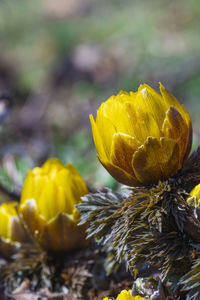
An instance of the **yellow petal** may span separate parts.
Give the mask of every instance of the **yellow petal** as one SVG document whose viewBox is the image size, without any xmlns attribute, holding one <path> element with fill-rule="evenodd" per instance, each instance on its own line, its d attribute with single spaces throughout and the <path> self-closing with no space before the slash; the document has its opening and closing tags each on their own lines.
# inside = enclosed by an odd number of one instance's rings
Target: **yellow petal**
<svg viewBox="0 0 200 300">
<path fill-rule="evenodd" d="M 65 189 L 68 185 L 68 181 L 70 176 L 70 172 L 66 167 L 62 169 L 58 172 L 57 173 L 53 180 L 57 186 L 60 186 Z"/>
<path fill-rule="evenodd" d="M 82 178 L 80 174 L 76 168 L 71 164 L 70 163 L 66 165 L 65 168 L 66 169 L 70 172 L 71 175 L 81 177 Z"/>
<path fill-rule="evenodd" d="M 139 145 L 135 138 L 132 137 L 126 134 L 120 133 L 115 133 L 113 137 L 112 145 L 111 150 L 111 160 L 113 164 L 119 167 L 124 170 L 128 173 L 134 176 L 134 174 L 131 163 L 133 154 L 138 147 Z"/>
<path fill-rule="evenodd" d="M 188 127 L 188 138 L 187 147 L 185 153 L 185 157 L 184 155 L 183 161 L 186 161 L 190 153 L 192 147 L 193 133 L 192 124 L 193 123 L 189 122 Z"/>
<path fill-rule="evenodd" d="M 130 135 L 131 135 L 136 138 L 136 139 L 140 145 L 144 143 L 148 136 L 160 137 L 161 133 L 161 131 L 159 127 L 157 122 L 152 114 L 150 113 L 148 108 L 144 105 L 143 104 L 143 109 L 139 110 L 133 103 L 128 102 L 124 104 L 127 112 L 127 118 L 128 116 L 130 122 L 129 126 L 132 130 L 132 133 L 130 129 L 129 128 Z M 141 95 L 138 95 L 137 98 L 139 100 L 140 104 L 143 100 Z"/>
<path fill-rule="evenodd" d="M 0 236 L 4 238 L 10 238 L 9 233 L 8 225 L 9 223 L 9 216 L 10 215 L 6 214 L 0 212 Z"/>
<path fill-rule="evenodd" d="M 156 107 L 157 106 L 163 105 L 162 101 L 163 102 L 161 94 L 157 91 L 148 85 L 144 83 L 139 86 L 138 91 L 140 91 L 140 92 L 144 89 L 146 89 L 147 94 L 147 98 L 149 95 L 150 99 L 150 102 L 154 101 L 152 100 L 153 98 L 156 103 Z M 153 102 L 152 104 L 154 105 Z"/>
<path fill-rule="evenodd" d="M 140 186 L 141 184 L 141 182 L 137 179 L 131 175 L 121 168 L 108 161 L 104 161 L 99 158 L 99 159 L 102 164 L 113 177 L 118 181 L 123 184 L 130 186 Z"/>
<path fill-rule="evenodd" d="M 27 171 L 30 172 L 35 175 L 41 176 L 45 175 L 44 174 L 43 170 L 39 167 L 35 167 L 32 171 Z"/>
<path fill-rule="evenodd" d="M 155 90 L 146 84 L 144 84 L 139 87 L 137 95 L 137 100 L 138 110 L 143 111 L 144 111 L 148 114 L 152 115 L 159 127 L 162 126 L 162 123 L 165 116 L 165 112 L 167 108 L 166 104 L 165 106 L 161 95 Z"/>
<path fill-rule="evenodd" d="M 145 143 L 134 153 L 132 163 L 135 174 L 138 180 L 140 180 L 144 185 L 148 184 L 155 183 L 159 180 L 169 178 L 167 177 L 174 175 L 178 171 L 179 165 L 179 152 L 178 145 L 176 141 L 168 138 L 162 138 L 159 140 L 150 136 Z"/>
<path fill-rule="evenodd" d="M 101 112 L 102 111 L 101 106 L 100 108 L 97 112 L 96 123 L 98 130 L 100 137 L 101 135 L 101 140 L 103 141 L 103 145 L 106 153 L 106 157 L 108 157 L 110 156 L 111 144 L 113 135 L 117 132 L 117 130 L 116 123 L 114 126 L 112 119 L 113 118 L 108 117 Z"/>
<path fill-rule="evenodd" d="M 7 215 L 12 216 L 17 216 L 17 212 L 16 210 L 17 202 L 15 201 L 11 201 L 13 202 L 6 202 L 1 204 L 0 207 L 0 211 Z"/>
<path fill-rule="evenodd" d="M 66 192 L 66 188 L 64 188 L 60 186 L 56 186 L 56 194 L 57 198 L 56 201 L 57 209 L 57 213 L 65 212 L 66 213 L 71 214 L 73 210 L 74 204 L 73 205 L 73 200 L 71 198 L 71 193 L 70 195 Z"/>
<path fill-rule="evenodd" d="M 78 224 L 80 220 L 80 211 L 75 207 L 74 206 L 72 213 L 72 217 L 75 223 Z"/>
<path fill-rule="evenodd" d="M 28 199 L 32 198 L 33 196 L 34 190 L 33 183 L 33 179 L 34 177 L 31 171 L 28 171 L 23 187 L 21 195 L 21 200 L 20 198 L 21 203 L 23 203 Z"/>
<path fill-rule="evenodd" d="M 121 96 L 117 95 L 119 96 L 114 96 L 112 100 L 104 102 L 100 107 L 97 112 L 96 124 L 97 124 L 98 129 L 103 141 L 106 141 L 107 149 L 108 147 L 107 152 L 110 153 L 111 143 L 113 135 L 118 132 L 126 133 L 127 134 L 133 136 L 134 132 L 133 128 L 132 127 L 132 123 L 136 121 L 135 120 L 130 118 L 129 113 L 126 107 L 126 102 L 131 101 L 133 100 L 128 96 Z M 122 101 L 120 101 L 121 98 L 126 98 Z"/>
<path fill-rule="evenodd" d="M 56 158 L 51 158 L 49 159 L 44 163 L 42 167 L 42 171 L 51 179 L 53 179 L 55 177 L 56 173 L 62 169 L 63 169 L 63 164 Z"/>
<path fill-rule="evenodd" d="M 162 130 L 165 137 L 168 137 L 173 139 L 177 141 L 179 146 L 179 150 L 180 158 L 179 167 L 181 167 L 183 162 L 183 159 L 187 150 L 189 136 L 188 127 L 185 121 L 180 113 L 175 107 L 172 106 L 171 105 L 166 114 L 166 117 L 164 121 Z"/>
<path fill-rule="evenodd" d="M 70 189 L 73 196 L 73 205 L 76 205 L 81 202 L 81 197 L 88 193 L 87 187 L 86 186 L 82 181 L 80 178 L 72 177 L 71 177 L 69 181 Z"/>
<path fill-rule="evenodd" d="M 183 107 L 173 95 L 160 83 L 160 90 L 162 95 L 165 102 L 168 107 L 170 106 L 174 106 L 181 114 L 189 126 L 189 123 L 191 123 L 191 119 L 189 114 L 187 110 Z"/>
<path fill-rule="evenodd" d="M 43 218 L 39 214 L 36 202 L 34 199 L 30 199 L 28 200 L 27 200 L 19 206 L 19 212 L 26 225 L 26 229 L 27 227 L 29 232 L 30 231 L 33 235 L 34 234 L 40 233 L 39 232 L 44 225 L 45 222 Z"/>
<path fill-rule="evenodd" d="M 85 182 L 78 171 L 73 165 L 69 164 L 65 167 L 70 171 L 69 182 L 70 187 L 71 185 L 72 192 L 76 200 L 74 204 L 76 204 L 80 203 L 80 197 L 81 197 L 88 193 L 88 189 Z"/>
<path fill-rule="evenodd" d="M 180 104 L 177 100 L 168 90 L 164 88 L 164 87 L 160 82 L 160 90 L 164 100 L 167 104 L 169 106 L 174 106 L 181 114 L 186 123 L 188 127 L 188 138 L 187 147 L 184 158 L 184 162 L 186 160 L 191 150 L 193 134 L 192 129 L 192 124 L 190 116 L 188 112 L 184 107 L 184 106 Z"/>
<path fill-rule="evenodd" d="M 57 196 L 56 192 L 57 192 L 55 183 L 53 181 L 49 181 L 44 185 L 38 198 L 37 199 L 37 203 L 39 214 L 41 214 L 44 218 L 47 221 L 53 218 L 60 212 L 60 208 L 58 205 L 57 200 Z"/>
<path fill-rule="evenodd" d="M 85 238 L 86 237 L 85 230 L 85 226 L 77 226 L 70 215 L 65 214 L 61 213 L 63 214 L 60 214 L 55 218 L 50 221 L 44 228 L 39 238 L 39 242 L 44 249 L 52 251 L 69 251 L 73 249 L 79 249 L 87 245 L 88 243 Z"/>
<path fill-rule="evenodd" d="M 32 199 L 33 198 L 37 201 L 39 198 L 42 192 L 44 187 L 49 181 L 48 177 L 44 176 L 34 176 L 33 181 L 33 192 L 31 196 L 31 193 L 29 199 L 30 199 L 32 195 Z"/>
<path fill-rule="evenodd" d="M 122 90 L 116 95 L 118 96 L 112 96 L 107 100 L 112 100 L 116 98 L 117 100 L 118 101 L 123 102 L 121 103 L 128 101 L 126 100 L 130 97 L 130 93 L 126 91 Z M 133 93 L 132 97 L 134 97 L 136 93 Z"/>
<path fill-rule="evenodd" d="M 99 132 L 96 124 L 92 115 L 89 115 L 90 119 L 92 130 L 94 142 L 95 146 L 99 156 L 103 159 L 107 159 L 109 154 L 109 152 L 107 149 L 107 153 L 104 147 L 104 144 L 103 144 L 101 136 Z"/>
<path fill-rule="evenodd" d="M 22 191 L 20 202 L 23 203 L 28 199 L 35 198 L 33 199 L 38 199 L 40 195 L 44 185 L 49 181 L 47 177 L 46 176 L 36 175 L 34 172 L 30 171 L 28 171 L 27 177 L 26 177 Z"/>
<path fill-rule="evenodd" d="M 17 203 L 16 201 L 12 201 L 14 202 L 2 203 L 0 206 L 0 235 L 1 237 L 10 239 L 11 237 L 10 228 L 10 224 L 12 220 L 12 218 L 17 218 L 17 214 L 16 207 Z"/>
<path fill-rule="evenodd" d="M 70 176 L 69 171 L 70 170 L 64 169 L 58 173 L 55 178 L 57 194 L 57 199 L 59 200 L 56 200 L 57 205 L 60 205 L 60 209 L 58 210 L 59 209 L 55 210 L 60 213 L 61 212 L 63 212 L 60 210 L 62 206 L 62 208 L 64 213 L 72 213 L 73 208 L 76 202 L 78 205 L 78 201 L 80 201 L 80 196 L 78 200 L 76 200 L 74 195 L 72 191 Z M 62 197 L 60 198 L 59 199 L 59 194 Z M 62 204 L 62 205 L 59 204 L 63 203 Z"/>
</svg>

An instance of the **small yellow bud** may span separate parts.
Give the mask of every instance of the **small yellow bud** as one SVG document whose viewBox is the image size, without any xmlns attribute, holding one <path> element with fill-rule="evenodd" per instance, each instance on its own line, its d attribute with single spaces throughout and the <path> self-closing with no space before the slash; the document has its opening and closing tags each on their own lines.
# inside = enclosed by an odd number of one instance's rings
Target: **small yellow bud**
<svg viewBox="0 0 200 300">
<path fill-rule="evenodd" d="M 126 291 L 128 290 L 122 290 L 120 294 L 117 296 L 116 300 L 149 300 L 149 299 L 141 297 L 142 296 L 132 296 L 132 291 L 130 290 Z M 111 300 L 111 299 L 107 297 L 107 298 L 102 299 L 104 300 Z"/>
<path fill-rule="evenodd" d="M 193 206 L 195 207 L 199 207 L 200 205 L 200 184 L 196 185 L 192 191 L 191 191 L 189 196 L 188 196 L 187 200 L 186 200 L 188 204 Z"/>
<path fill-rule="evenodd" d="M 37 167 L 28 172 L 22 192 L 20 203 L 19 210 L 26 225 L 28 230 L 41 247 L 47 250 L 54 251 L 67 251 L 84 247 L 87 243 L 85 237 L 85 226 L 77 226 L 79 219 L 79 212 L 75 206 L 81 202 L 81 197 L 88 193 L 87 186 L 75 167 L 70 164 L 64 166 L 57 158 L 48 159 L 41 168 Z"/>
<path fill-rule="evenodd" d="M 97 112 L 96 122 L 91 114 L 90 117 L 94 141 L 98 154 L 98 158 L 102 164 L 115 179 L 124 184 L 132 186 L 141 186 L 156 183 L 160 180 L 168 178 L 176 173 L 180 169 L 190 153 L 192 141 L 192 126 L 189 114 L 183 106 L 179 104 L 175 97 L 170 93 L 160 84 L 160 88 L 161 94 L 157 92 L 148 85 L 144 84 L 139 87 L 138 91 L 129 93 L 122 91 L 116 96 L 110 97 L 106 102 L 102 103 Z"/>
<path fill-rule="evenodd" d="M 7 202 L 9 203 L 4 203 L 0 205 L 0 251 L 3 255 L 7 257 L 11 255 L 16 251 L 17 251 L 20 246 L 21 243 L 26 243 L 28 239 L 26 233 L 20 220 L 18 216 L 16 208 L 17 204 L 17 202 Z"/>
</svg>

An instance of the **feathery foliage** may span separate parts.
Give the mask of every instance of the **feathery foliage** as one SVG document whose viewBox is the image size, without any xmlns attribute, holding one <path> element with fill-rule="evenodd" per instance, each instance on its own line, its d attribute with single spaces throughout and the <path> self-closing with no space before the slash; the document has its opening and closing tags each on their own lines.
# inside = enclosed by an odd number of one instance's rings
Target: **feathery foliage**
<svg viewBox="0 0 200 300">
<path fill-rule="evenodd" d="M 169 282 L 172 291 L 180 290 L 180 284 L 183 284 L 182 291 L 188 291 L 188 299 L 192 299 L 193 296 L 199 295 L 200 285 L 196 276 L 195 286 L 192 285 L 193 279 L 189 279 L 192 274 L 196 272 L 198 275 L 199 262 L 191 266 L 194 259 L 194 254 L 199 259 L 200 241 L 200 213 L 199 209 L 188 205 L 186 199 L 194 186 L 200 182 L 200 150 L 198 149 L 188 160 L 181 171 L 175 176 L 170 179 L 149 187 L 130 188 L 126 194 L 112 191 L 108 189 L 102 192 L 87 195 L 83 197 L 83 202 L 78 207 L 81 212 L 81 224 L 88 223 L 88 237 L 95 236 L 99 242 L 106 246 L 108 252 L 108 256 L 119 262 L 125 260 L 127 266 L 136 279 L 139 276 L 145 277 L 157 274 L 162 281 Z M 108 249 L 112 249 L 111 254 Z"/>
</svg>

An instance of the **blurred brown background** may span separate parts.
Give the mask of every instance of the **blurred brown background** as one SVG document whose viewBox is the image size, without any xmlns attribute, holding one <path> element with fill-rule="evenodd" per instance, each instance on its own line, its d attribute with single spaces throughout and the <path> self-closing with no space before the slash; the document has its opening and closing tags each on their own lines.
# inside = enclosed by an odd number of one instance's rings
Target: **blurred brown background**
<svg viewBox="0 0 200 300">
<path fill-rule="evenodd" d="M 60 158 L 63 163 L 71 162 L 77 167 L 86 180 L 97 188 L 103 184 L 114 188 L 117 184 L 98 162 L 92 139 L 88 115 L 95 112 L 101 102 L 122 89 L 127 90 L 136 90 L 139 84 L 145 82 L 157 88 L 159 80 L 170 90 L 189 111 L 192 117 L 195 132 L 194 141 L 194 148 L 199 144 L 200 82 L 200 2 L 196 0 L 88 0 L 0 0 L 0 148 L 1 162 L 0 175 L 1 185 L 11 191 L 15 190 L 20 191 L 27 169 L 43 162 L 47 157 L 56 156 Z M 13 94 L 13 101 L 3 100 L 11 97 L 4 92 Z"/>
</svg>

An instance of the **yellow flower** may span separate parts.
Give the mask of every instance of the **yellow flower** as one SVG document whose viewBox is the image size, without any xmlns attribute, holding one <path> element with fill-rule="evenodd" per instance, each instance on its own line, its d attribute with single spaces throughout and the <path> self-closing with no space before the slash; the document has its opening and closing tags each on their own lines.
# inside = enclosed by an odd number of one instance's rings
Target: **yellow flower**
<svg viewBox="0 0 200 300">
<path fill-rule="evenodd" d="M 92 115 L 90 117 L 94 141 L 98 154 L 99 160 L 115 179 L 124 184 L 134 186 L 148 185 L 170 177 L 180 169 L 190 153 L 192 141 L 192 126 L 189 114 L 183 106 L 179 104 L 175 97 L 160 84 L 160 94 L 145 83 L 139 87 L 138 91 L 129 93 L 122 91 L 116 96 L 110 97 L 106 102 L 102 103 L 97 112 L 96 124 Z"/>
<path fill-rule="evenodd" d="M 66 166 L 60 163 L 58 159 L 54 158 L 48 160 L 47 160 L 41 168 L 37 167 L 28 172 L 22 192 L 19 210 L 28 230 L 34 238 L 44 249 L 52 251 L 66 251 L 83 247 L 87 244 L 85 238 L 85 226 L 77 226 L 79 219 L 79 213 L 75 206 L 81 202 L 81 197 L 89 192 L 84 181 L 73 165 L 69 164 Z"/>
<path fill-rule="evenodd" d="M 117 296 L 116 300 L 150 300 L 145 298 L 144 298 L 140 296 L 132 296 L 132 292 L 131 290 L 127 291 L 128 290 L 122 290 L 120 294 Z M 111 299 L 107 297 L 102 300 L 111 300 Z"/>
<path fill-rule="evenodd" d="M 188 204 L 193 206 L 198 207 L 200 206 L 200 184 L 199 184 L 197 185 L 196 185 L 192 191 L 191 191 L 189 196 L 188 196 L 187 200 L 186 200 Z"/>
<path fill-rule="evenodd" d="M 22 223 L 21 223 L 16 210 L 17 202 L 7 202 L 9 203 L 4 203 L 0 205 L 0 251 L 4 256 L 8 256 L 12 254 L 20 247 L 20 243 L 23 243 L 27 242 L 27 236 L 23 227 Z"/>
</svg>

